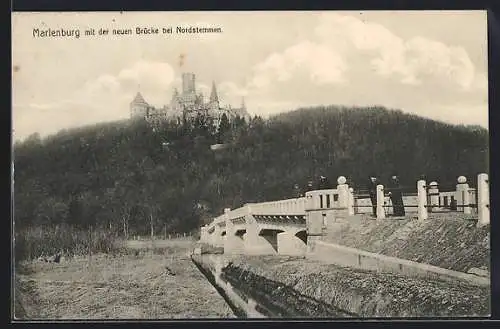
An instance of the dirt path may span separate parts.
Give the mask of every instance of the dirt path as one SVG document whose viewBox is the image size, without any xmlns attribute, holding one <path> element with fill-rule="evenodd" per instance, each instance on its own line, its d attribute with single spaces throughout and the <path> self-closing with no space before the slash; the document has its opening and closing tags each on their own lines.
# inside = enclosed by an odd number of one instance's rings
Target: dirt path
<svg viewBox="0 0 500 329">
<path fill-rule="evenodd" d="M 80 257 L 59 264 L 35 262 L 24 265 L 24 274 L 17 275 L 19 289 L 26 316 L 30 318 L 47 319 L 151 319 L 174 318 L 221 318 L 234 317 L 229 307 L 222 298 L 191 261 L 187 253 L 187 249 L 182 245 L 162 250 L 160 255 L 148 252 L 137 255 L 133 250 L 130 255 L 111 256 L 99 255 L 92 257 L 92 267 L 88 267 L 88 258 Z"/>
</svg>

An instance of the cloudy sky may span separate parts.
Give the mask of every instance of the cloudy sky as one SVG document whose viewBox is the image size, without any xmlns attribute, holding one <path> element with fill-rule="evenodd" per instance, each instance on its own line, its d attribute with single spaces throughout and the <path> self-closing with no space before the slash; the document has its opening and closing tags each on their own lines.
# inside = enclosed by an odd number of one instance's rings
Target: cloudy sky
<svg viewBox="0 0 500 329">
<path fill-rule="evenodd" d="M 216 81 L 222 103 L 239 106 L 244 95 L 249 113 L 265 116 L 303 106 L 324 104 L 359 105 L 380 105 L 452 123 L 488 125 L 486 12 L 482 11 L 384 12 L 292 12 L 90 13 L 15 13 L 12 18 L 13 52 L 13 126 L 15 139 L 21 139 L 35 132 L 45 135 L 66 128 L 129 117 L 129 104 L 138 90 L 150 104 L 160 106 L 169 102 L 173 87 L 179 86 L 180 74 L 186 70 L 196 73 L 198 89 L 207 95 L 212 81 Z M 224 32 L 217 34 L 184 34 L 83 36 L 83 30 L 105 28 L 167 27 L 171 26 L 221 27 Z M 81 29 L 80 38 L 33 38 L 33 28 L 43 29 Z M 179 65 L 180 54 L 185 54 L 184 65 Z"/>
</svg>

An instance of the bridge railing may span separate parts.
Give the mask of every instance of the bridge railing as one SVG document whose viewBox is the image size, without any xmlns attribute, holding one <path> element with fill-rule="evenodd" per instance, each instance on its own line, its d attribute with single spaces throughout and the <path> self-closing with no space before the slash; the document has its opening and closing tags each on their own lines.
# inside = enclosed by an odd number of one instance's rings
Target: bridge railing
<svg viewBox="0 0 500 329">
<path fill-rule="evenodd" d="M 313 210 L 346 210 L 351 215 L 355 213 L 357 208 L 371 208 L 372 204 L 361 205 L 351 189 L 346 183 L 345 177 L 341 176 L 337 179 L 338 184 L 336 189 L 331 189 L 308 191 L 305 197 L 257 203 L 250 203 L 233 210 L 226 208 L 224 214 L 214 218 L 213 222 L 202 227 L 202 234 L 210 235 L 221 230 L 228 219 L 232 220 L 242 218 L 247 215 L 280 216 L 306 215 L 306 212 Z M 412 204 L 404 204 L 404 207 L 412 207 L 417 210 L 419 219 L 427 219 L 428 211 L 432 212 L 441 207 L 470 214 L 474 208 L 479 218 L 478 225 L 485 225 L 489 223 L 489 181 L 487 173 L 478 174 L 477 188 L 469 187 L 464 176 L 459 176 L 455 191 L 439 191 L 437 182 L 431 182 L 428 186 L 425 180 L 418 180 L 416 188 L 416 194 L 412 195 Z M 377 194 L 376 212 L 378 220 L 385 218 L 388 198 L 387 193 L 392 189 L 384 189 L 384 185 L 377 185 Z"/>
<path fill-rule="evenodd" d="M 420 220 L 424 220 L 428 218 L 428 212 L 448 212 L 452 211 L 461 212 L 465 214 L 472 214 L 474 213 L 478 215 L 478 226 L 489 224 L 489 182 L 487 174 L 483 173 L 478 175 L 477 184 L 477 188 L 470 187 L 465 176 L 458 177 L 456 188 L 450 191 L 440 191 L 438 183 L 434 181 L 429 184 L 424 180 L 419 180 L 417 183 L 416 195 L 412 196 L 416 199 L 410 204 L 404 203 L 404 208 L 412 208 L 416 209 Z M 387 205 L 387 193 L 391 191 L 402 190 L 399 188 L 385 189 L 383 185 L 377 185 L 377 190 L 376 215 L 379 220 L 385 218 Z"/>
<path fill-rule="evenodd" d="M 226 219 L 231 220 L 232 220 L 243 217 L 249 214 L 249 205 L 251 204 L 245 204 L 245 205 L 239 208 L 231 210 L 228 208 L 225 209 L 225 214 L 223 215 L 223 219 L 226 220 Z"/>
<path fill-rule="evenodd" d="M 429 200 L 430 206 L 435 207 L 440 207 L 463 212 L 466 213 L 477 212 L 477 198 L 478 196 L 477 189 L 473 187 L 469 187 L 467 183 L 459 183 L 455 190 L 449 191 L 437 191 L 437 186 L 430 186 L 429 193 Z"/>
<path fill-rule="evenodd" d="M 305 215 L 306 203 L 306 197 L 301 197 L 297 198 L 282 200 L 266 202 L 251 204 L 250 209 L 250 213 L 253 215 L 266 215 L 271 216 L 294 215 Z"/>
<path fill-rule="evenodd" d="M 327 189 L 323 190 L 315 190 L 306 192 L 307 206 L 307 210 L 320 209 L 327 209 L 336 208 L 340 207 L 339 198 L 339 194 L 338 189 Z"/>
</svg>

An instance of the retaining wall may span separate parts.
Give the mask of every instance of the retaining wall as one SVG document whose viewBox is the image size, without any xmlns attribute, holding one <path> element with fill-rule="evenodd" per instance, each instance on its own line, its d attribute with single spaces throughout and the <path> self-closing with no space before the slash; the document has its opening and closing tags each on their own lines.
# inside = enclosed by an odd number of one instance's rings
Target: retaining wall
<svg viewBox="0 0 500 329">
<path fill-rule="evenodd" d="M 431 279 L 438 279 L 455 282 L 459 280 L 479 286 L 490 286 L 490 278 L 480 277 L 475 275 L 446 269 L 430 265 L 369 252 L 322 241 L 317 241 L 312 251 L 307 254 L 307 258 L 322 261 L 327 263 L 334 264 L 367 270 L 374 270 L 380 272 L 391 272 L 416 277 L 421 277 Z"/>
</svg>

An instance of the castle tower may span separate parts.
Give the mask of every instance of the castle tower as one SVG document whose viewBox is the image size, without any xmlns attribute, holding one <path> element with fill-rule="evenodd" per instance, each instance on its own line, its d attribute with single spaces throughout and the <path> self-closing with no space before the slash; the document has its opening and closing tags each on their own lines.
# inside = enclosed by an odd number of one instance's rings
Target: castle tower
<svg viewBox="0 0 500 329">
<path fill-rule="evenodd" d="M 209 107 L 211 111 L 219 111 L 220 106 L 215 82 L 213 80 L 211 92 L 209 100 Z M 216 115 L 214 112 L 213 115 Z"/>
<path fill-rule="evenodd" d="M 215 83 L 213 80 L 212 87 L 210 96 L 210 100 L 211 104 L 213 102 L 217 102 L 218 104 L 218 97 Z"/>
<path fill-rule="evenodd" d="M 184 95 L 191 94 L 195 94 L 195 74 L 193 73 L 183 73 L 182 76 L 182 92 Z"/>
<path fill-rule="evenodd" d="M 246 108 L 244 96 L 242 98 L 241 109 L 246 110 Z"/>
<path fill-rule="evenodd" d="M 149 104 L 146 102 L 140 92 L 138 92 L 133 100 L 130 104 L 130 114 L 131 118 L 140 117 L 146 117 L 148 113 Z"/>
</svg>

